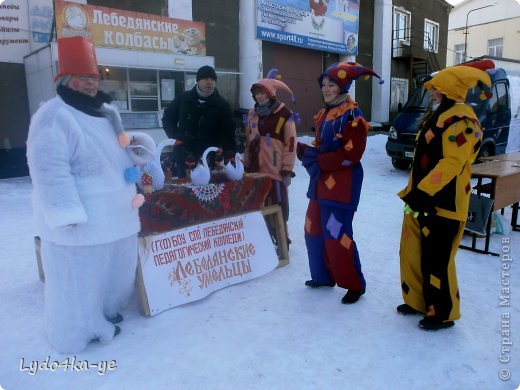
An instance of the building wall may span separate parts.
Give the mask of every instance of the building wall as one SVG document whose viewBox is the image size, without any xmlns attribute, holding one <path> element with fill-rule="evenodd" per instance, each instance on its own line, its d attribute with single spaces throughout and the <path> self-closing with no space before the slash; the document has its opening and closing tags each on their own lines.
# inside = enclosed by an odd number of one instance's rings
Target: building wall
<svg viewBox="0 0 520 390">
<path fill-rule="evenodd" d="M 392 59 L 392 79 L 400 79 L 395 81 L 400 81 L 407 80 L 408 89 L 407 93 L 408 97 L 416 87 L 416 77 L 444 68 L 446 65 L 446 56 L 449 14 L 452 7 L 450 4 L 442 0 L 432 0 L 428 1 L 418 0 L 393 0 L 393 6 L 402 8 L 411 14 L 410 46 L 404 47 L 400 55 L 394 57 L 394 50 L 389 54 Z M 424 32 L 425 18 L 438 24 L 439 31 L 438 40 L 438 52 L 429 52 L 424 47 Z M 391 106 L 390 119 L 393 120 L 398 113 L 397 108 L 397 102 L 404 104 L 406 101 L 406 95 L 398 98 L 394 96 L 393 109 Z M 393 19 L 389 22 L 393 23 Z"/>
<path fill-rule="evenodd" d="M 474 0 L 462 3 L 454 8 L 450 15 L 447 51 L 447 65 L 453 65 L 455 61 L 455 45 L 464 45 L 465 41 L 468 60 L 488 54 L 488 39 L 503 38 L 503 50 L 502 57 L 520 60 L 520 11 L 520 3 L 514 0 L 500 0 L 495 6 L 478 9 L 494 3 L 482 0 Z M 467 20 L 468 34 L 465 34 Z"/>
<path fill-rule="evenodd" d="M 361 0 L 360 3 L 359 24 L 358 45 L 359 50 L 355 60 L 359 63 L 370 68 L 373 68 L 373 52 L 374 30 L 373 26 L 374 16 L 374 0 Z M 371 79 L 367 80 L 360 78 L 354 85 L 356 94 L 355 95 L 355 99 L 367 120 L 371 120 L 372 114 L 372 83 Z M 379 69 L 373 69 L 378 73 L 382 70 Z"/>
<path fill-rule="evenodd" d="M 219 0 L 218 4 L 213 0 L 192 0 L 193 20 L 204 22 L 206 27 L 206 41 L 207 55 L 215 57 L 215 65 L 219 78 L 217 83 L 217 87 L 222 95 L 228 100 L 234 109 L 238 109 L 239 103 L 239 0 Z"/>
<path fill-rule="evenodd" d="M 0 63 L 0 100 L 0 178 L 23 176 L 28 175 L 28 170 L 25 156 L 26 154 L 26 147 L 25 142 L 27 137 L 29 124 L 29 117 L 27 93 L 25 78 L 25 70 L 23 64 L 10 63 Z"/>
<path fill-rule="evenodd" d="M 446 1 L 433 0 L 429 1 L 417 0 L 394 0 L 393 5 L 402 7 L 411 13 L 411 36 L 412 56 L 426 60 L 427 53 L 423 46 L 424 38 L 424 23 L 426 18 L 439 24 L 439 40 L 438 51 L 435 55 L 441 68 L 445 67 L 446 61 L 446 46 L 448 30 L 449 14 L 451 7 Z"/>
<path fill-rule="evenodd" d="M 168 16 L 168 4 L 167 0 L 149 0 L 145 1 L 135 0 L 89 0 L 85 2 L 90 5 L 100 6 L 113 8 L 127 10 L 131 11 L 164 16 Z"/>
<path fill-rule="evenodd" d="M 322 53 L 323 52 L 265 41 L 262 44 L 263 68 L 264 78 L 271 68 L 277 68 L 282 76 L 281 80 L 287 84 L 293 92 L 295 99 L 294 103 L 291 102 L 291 97 L 286 91 L 281 91 L 276 95 L 292 110 L 299 113 L 301 121 L 296 130 L 300 133 L 309 132 L 314 125 L 314 121 L 313 117 L 322 107 L 321 93 L 317 79 L 322 71 Z"/>
</svg>

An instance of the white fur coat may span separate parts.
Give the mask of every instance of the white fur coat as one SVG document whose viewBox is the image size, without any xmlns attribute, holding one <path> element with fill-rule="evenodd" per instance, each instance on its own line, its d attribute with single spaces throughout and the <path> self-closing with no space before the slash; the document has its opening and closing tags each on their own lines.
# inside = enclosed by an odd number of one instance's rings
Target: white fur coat
<svg viewBox="0 0 520 390">
<path fill-rule="evenodd" d="M 96 117 L 90 116 L 68 105 L 59 97 L 55 97 L 44 104 L 32 118 L 27 143 L 27 155 L 30 173 L 33 183 L 33 209 L 37 232 L 43 239 L 61 245 L 96 245 L 115 241 L 139 232 L 140 227 L 137 209 L 132 207 L 132 200 L 136 193 L 135 184 L 126 182 L 124 176 L 125 170 L 133 165 L 129 153 L 119 146 L 117 135 L 109 120 L 104 117 Z"/>
</svg>

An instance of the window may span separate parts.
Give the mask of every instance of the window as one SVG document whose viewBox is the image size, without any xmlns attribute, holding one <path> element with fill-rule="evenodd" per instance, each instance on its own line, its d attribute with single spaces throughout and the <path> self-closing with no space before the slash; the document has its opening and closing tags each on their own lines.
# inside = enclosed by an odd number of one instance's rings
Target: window
<svg viewBox="0 0 520 390">
<path fill-rule="evenodd" d="M 503 57 L 503 39 L 501 38 L 497 38 L 499 39 L 494 39 L 488 40 L 488 55 L 493 56 L 499 57 Z"/>
<path fill-rule="evenodd" d="M 102 76 L 100 83 L 100 89 L 111 96 L 113 100 L 112 103 L 118 107 L 120 111 L 159 111 L 164 109 L 174 97 L 184 91 L 184 82 L 185 72 L 177 71 L 165 71 L 110 67 L 102 65 L 99 69 Z"/>
<path fill-rule="evenodd" d="M 131 111 L 158 111 L 158 104 L 157 71 L 153 70 L 129 69 L 129 81 L 130 107 Z"/>
<path fill-rule="evenodd" d="M 464 44 L 459 44 L 454 46 L 454 64 L 456 65 L 461 63 L 464 62 Z"/>
<path fill-rule="evenodd" d="M 497 83 L 493 92 L 493 96 L 489 99 L 490 101 L 489 103 L 491 107 L 491 112 L 500 115 L 504 115 L 509 108 L 509 104 L 507 90 L 505 83 Z"/>
<path fill-rule="evenodd" d="M 99 86 L 102 91 L 110 95 L 113 100 L 112 104 L 116 105 L 119 109 L 124 111 L 128 110 L 128 94 L 127 71 L 126 69 L 110 67 L 100 67 L 100 73 L 103 75 Z"/>
<path fill-rule="evenodd" d="M 430 20 L 425 19 L 424 28 L 424 49 L 428 51 L 436 53 L 438 52 L 439 32 L 439 24 Z"/>
<path fill-rule="evenodd" d="M 391 91 L 390 112 L 397 112 L 399 104 L 403 106 L 406 102 L 408 98 L 408 80 L 401 78 L 397 78 L 391 77 Z"/>
<path fill-rule="evenodd" d="M 399 41 L 407 45 L 410 45 L 410 31 L 411 13 L 403 9 L 394 8 L 393 23 L 394 21 L 394 39 Z"/>
<path fill-rule="evenodd" d="M 411 13 L 401 8 L 394 7 L 393 16 L 393 55 L 394 57 L 402 55 L 402 46 L 410 46 L 411 30 Z"/>
</svg>

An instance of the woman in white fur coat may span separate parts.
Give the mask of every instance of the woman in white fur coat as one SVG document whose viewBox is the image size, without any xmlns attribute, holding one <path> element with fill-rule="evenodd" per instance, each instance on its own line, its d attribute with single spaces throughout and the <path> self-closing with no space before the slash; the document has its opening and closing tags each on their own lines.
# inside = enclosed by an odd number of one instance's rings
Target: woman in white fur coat
<svg viewBox="0 0 520 390">
<path fill-rule="evenodd" d="M 137 234 L 140 229 L 138 208 L 143 202 L 136 194 L 135 183 L 125 179 L 125 172 L 134 165 L 131 151 L 127 148 L 129 141 L 121 126 L 121 121 L 116 109 L 108 104 L 110 97 L 98 90 L 99 73 L 93 44 L 82 37 L 58 38 L 59 73 L 56 77 L 57 96 L 42 105 L 32 118 L 27 145 L 27 155 L 33 187 L 33 209 L 37 231 L 42 243 L 41 250 L 45 275 L 45 320 L 48 339 L 57 350 L 64 353 L 73 353 L 84 349 L 90 341 L 108 342 L 121 331 L 115 324 L 123 319 L 118 312 L 129 298 L 133 290 L 137 257 Z"/>
</svg>

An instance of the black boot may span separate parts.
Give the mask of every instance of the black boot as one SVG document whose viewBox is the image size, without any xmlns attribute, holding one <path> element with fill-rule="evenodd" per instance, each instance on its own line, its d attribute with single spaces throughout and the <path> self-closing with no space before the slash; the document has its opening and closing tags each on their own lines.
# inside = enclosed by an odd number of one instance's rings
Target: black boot
<svg viewBox="0 0 520 390">
<path fill-rule="evenodd" d="M 397 307 L 396 309 L 399 314 L 406 315 L 411 315 L 420 314 L 422 313 L 418 311 L 406 304 L 402 304 L 398 306 Z"/>
<path fill-rule="evenodd" d="M 421 320 L 420 320 L 418 324 L 419 328 L 420 328 L 427 331 L 436 331 L 442 329 L 448 328 L 454 326 L 454 321 L 446 321 L 440 320 L 436 318 L 433 316 L 426 316 Z"/>
<path fill-rule="evenodd" d="M 112 337 L 115 337 L 121 333 L 121 329 L 120 327 L 116 325 L 114 328 L 114 336 Z M 97 337 L 95 338 L 90 340 L 90 342 L 99 342 L 99 337 Z"/>
<path fill-rule="evenodd" d="M 348 290 L 344 297 L 340 301 L 344 304 L 351 304 L 357 302 L 361 296 L 365 293 L 365 289 L 363 289 L 359 291 L 352 290 Z"/>
<path fill-rule="evenodd" d="M 335 286 L 335 282 L 325 283 L 320 283 L 313 280 L 307 280 L 305 283 L 305 285 L 311 288 L 329 287 L 333 287 Z"/>
<path fill-rule="evenodd" d="M 117 324 L 123 321 L 123 316 L 119 313 L 117 313 L 115 317 L 111 318 L 106 318 L 108 321 L 114 324 Z"/>
</svg>

